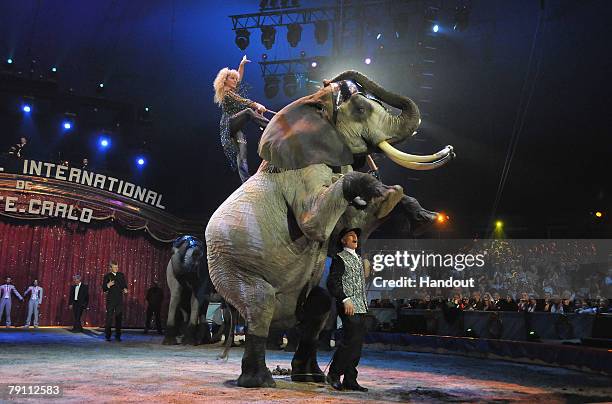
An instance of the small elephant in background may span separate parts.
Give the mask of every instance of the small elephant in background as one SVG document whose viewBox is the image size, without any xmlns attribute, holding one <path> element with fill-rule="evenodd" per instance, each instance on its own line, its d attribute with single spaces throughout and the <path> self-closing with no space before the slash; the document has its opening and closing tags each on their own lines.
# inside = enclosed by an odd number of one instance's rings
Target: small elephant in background
<svg viewBox="0 0 612 404">
<path fill-rule="evenodd" d="M 206 248 L 204 242 L 193 236 L 185 235 L 175 240 L 172 247 L 173 253 L 168 263 L 166 274 L 168 286 L 170 290 L 170 300 L 167 321 L 167 329 L 163 344 L 168 345 L 177 344 L 177 336 L 183 334 L 182 344 L 200 345 L 211 342 L 211 335 L 206 319 L 206 314 L 211 298 L 215 291 L 210 279 L 206 259 Z M 188 322 L 183 333 L 179 326 L 182 322 Z M 178 321 L 181 314 L 183 321 Z"/>
</svg>

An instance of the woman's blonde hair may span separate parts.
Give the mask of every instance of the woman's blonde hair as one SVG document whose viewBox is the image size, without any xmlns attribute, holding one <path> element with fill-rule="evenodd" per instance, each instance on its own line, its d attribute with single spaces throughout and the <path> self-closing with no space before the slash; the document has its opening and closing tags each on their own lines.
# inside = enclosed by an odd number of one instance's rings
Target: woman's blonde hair
<svg viewBox="0 0 612 404">
<path fill-rule="evenodd" d="M 214 102 L 219 105 L 221 105 L 225 94 L 225 82 L 228 76 L 235 75 L 238 80 L 239 76 L 239 71 L 225 67 L 219 71 L 213 83 L 213 87 L 215 92 L 214 98 Z"/>
</svg>

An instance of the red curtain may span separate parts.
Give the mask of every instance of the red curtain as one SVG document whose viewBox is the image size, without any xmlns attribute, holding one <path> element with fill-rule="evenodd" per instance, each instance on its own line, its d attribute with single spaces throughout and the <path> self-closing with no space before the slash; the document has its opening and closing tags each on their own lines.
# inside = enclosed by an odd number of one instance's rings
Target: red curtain
<svg viewBox="0 0 612 404">
<path fill-rule="evenodd" d="M 108 270 L 108 264 L 111 259 L 116 260 L 128 283 L 128 293 L 124 298 L 124 308 L 123 324 L 127 327 L 142 327 L 145 321 L 146 291 L 155 280 L 164 291 L 164 302 L 162 316 L 166 313 L 169 294 L 166 283 L 165 271 L 171 252 L 171 245 L 155 241 L 142 232 L 129 231 L 115 226 L 112 222 L 83 224 L 60 221 L 24 221 L 1 218 L 0 223 L 0 284 L 4 284 L 6 275 L 10 277 L 21 295 L 36 278 L 44 291 L 44 297 L 40 309 L 40 325 L 72 325 L 72 313 L 68 308 L 68 299 L 73 274 L 80 274 L 83 282 L 89 286 L 89 311 L 84 312 L 82 319 L 87 326 L 103 326 L 105 313 L 104 295 L 101 286 L 103 276 Z M 27 305 L 13 297 L 12 319 L 13 325 L 23 325 L 27 313 Z"/>
</svg>

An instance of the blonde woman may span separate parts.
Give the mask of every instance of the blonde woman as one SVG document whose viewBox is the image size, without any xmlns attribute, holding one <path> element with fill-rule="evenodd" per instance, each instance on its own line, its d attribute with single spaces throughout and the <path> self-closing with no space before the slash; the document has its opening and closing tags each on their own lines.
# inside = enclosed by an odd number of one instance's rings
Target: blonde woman
<svg viewBox="0 0 612 404">
<path fill-rule="evenodd" d="M 245 64 L 250 62 L 245 55 L 241 60 L 238 70 L 224 68 L 219 71 L 213 83 L 215 93 L 214 102 L 222 108 L 222 115 L 220 123 L 220 130 L 221 144 L 233 171 L 238 171 L 242 182 L 246 181 L 249 177 L 247 158 L 247 142 L 243 130 L 248 122 L 252 121 L 264 129 L 269 121 L 262 114 L 268 110 L 263 105 L 244 97 L 244 89 L 240 85 L 243 76 Z"/>
</svg>

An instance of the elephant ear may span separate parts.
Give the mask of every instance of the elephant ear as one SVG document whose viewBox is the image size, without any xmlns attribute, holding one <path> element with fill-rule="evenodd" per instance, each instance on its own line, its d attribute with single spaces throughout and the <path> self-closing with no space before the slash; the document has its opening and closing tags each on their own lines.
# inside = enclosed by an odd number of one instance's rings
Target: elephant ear
<svg viewBox="0 0 612 404">
<path fill-rule="evenodd" d="M 332 166 L 340 166 L 352 164 L 353 160 L 353 155 L 350 149 L 342 140 L 340 135 L 330 121 L 331 96 L 327 90 L 324 94 L 316 94 L 297 100 L 280 111 L 269 123 L 260 140 L 258 152 L 261 158 L 282 169 L 299 169 L 315 164 L 326 164 Z M 321 101 L 321 95 L 327 95 L 329 102 L 325 103 Z"/>
</svg>

